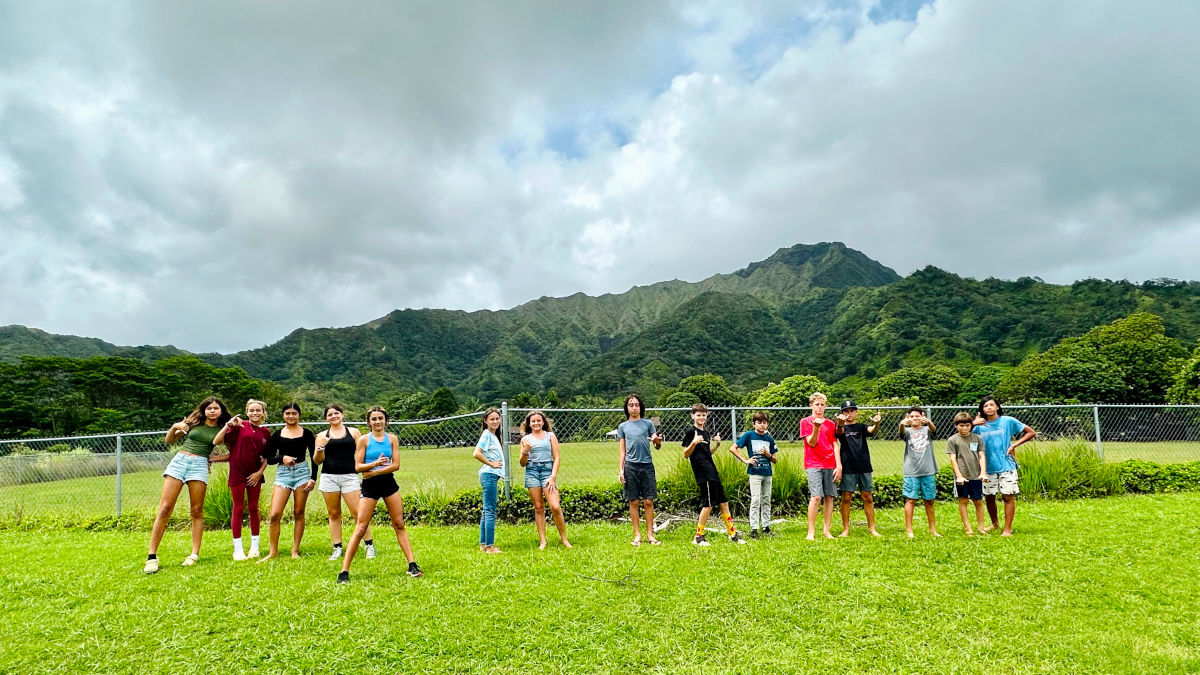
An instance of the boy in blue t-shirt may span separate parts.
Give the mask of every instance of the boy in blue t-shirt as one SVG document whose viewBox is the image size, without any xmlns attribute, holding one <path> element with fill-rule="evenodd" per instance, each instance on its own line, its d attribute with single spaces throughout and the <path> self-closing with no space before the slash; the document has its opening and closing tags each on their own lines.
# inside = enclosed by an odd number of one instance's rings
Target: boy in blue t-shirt
<svg viewBox="0 0 1200 675">
<path fill-rule="evenodd" d="M 763 535 L 772 536 L 771 527 L 771 503 L 773 472 L 773 465 L 777 460 L 776 455 L 778 449 L 774 439 L 767 431 L 769 424 L 769 417 L 765 411 L 758 411 L 753 414 L 753 431 L 744 432 L 730 449 L 731 453 L 746 465 L 751 495 L 749 522 L 751 530 L 750 538 L 759 538 L 760 528 Z M 743 456 L 738 449 L 746 449 L 747 455 Z"/>
<path fill-rule="evenodd" d="M 1031 427 L 1005 414 L 999 402 L 994 397 L 987 397 L 981 403 L 974 421 L 974 433 L 980 436 L 984 445 L 987 472 L 984 476 L 982 490 L 993 529 L 999 526 L 996 493 L 1000 494 L 1004 502 L 1004 528 L 1001 536 L 1011 536 L 1013 519 L 1015 515 L 1015 496 L 1019 493 L 1018 478 L 1018 465 L 1015 459 L 1015 449 L 1032 439 L 1036 433 Z M 1019 433 L 1019 438 L 1013 440 Z"/>
</svg>

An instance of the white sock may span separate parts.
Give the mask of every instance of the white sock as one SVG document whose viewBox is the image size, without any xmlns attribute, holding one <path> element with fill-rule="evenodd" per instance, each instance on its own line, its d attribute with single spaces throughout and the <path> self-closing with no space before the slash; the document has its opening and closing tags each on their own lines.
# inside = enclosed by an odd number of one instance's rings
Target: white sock
<svg viewBox="0 0 1200 675">
<path fill-rule="evenodd" d="M 251 549 L 256 551 L 259 547 L 259 535 L 251 535 Z"/>
<path fill-rule="evenodd" d="M 235 554 L 244 554 L 243 543 L 242 538 L 238 537 L 239 538 L 233 538 L 233 546 Z"/>
</svg>

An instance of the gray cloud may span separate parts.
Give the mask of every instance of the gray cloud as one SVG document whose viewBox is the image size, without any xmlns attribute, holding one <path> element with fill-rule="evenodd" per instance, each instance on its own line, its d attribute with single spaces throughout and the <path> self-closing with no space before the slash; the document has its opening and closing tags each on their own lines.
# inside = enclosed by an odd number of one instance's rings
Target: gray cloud
<svg viewBox="0 0 1200 675">
<path fill-rule="evenodd" d="M 0 221 L 6 245 L 0 253 L 0 320 L 130 344 L 169 343 L 200 351 L 245 349 L 273 341 L 295 327 L 362 323 L 398 307 L 499 308 L 548 294 L 621 292 L 630 286 L 675 277 L 693 280 L 732 270 L 793 243 L 839 239 L 904 273 L 931 263 L 968 276 L 1038 276 L 1061 283 L 1088 276 L 1136 279 L 1195 276 L 1187 251 L 1200 245 L 1199 91 L 1195 69 L 1200 9 L 1190 3 L 982 3 L 942 0 L 911 19 L 872 23 L 871 17 L 908 16 L 874 4 L 622 5 L 359 3 L 352 11 L 325 3 L 128 3 L 116 7 L 39 2 L 0 9 Z"/>
</svg>

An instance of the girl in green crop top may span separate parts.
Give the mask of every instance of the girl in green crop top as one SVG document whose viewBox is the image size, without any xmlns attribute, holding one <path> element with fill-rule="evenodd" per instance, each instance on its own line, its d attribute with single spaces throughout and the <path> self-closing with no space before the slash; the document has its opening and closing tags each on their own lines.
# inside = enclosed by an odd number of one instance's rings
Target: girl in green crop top
<svg viewBox="0 0 1200 675">
<path fill-rule="evenodd" d="M 170 517 L 185 483 L 189 492 L 192 542 L 192 552 L 183 562 L 184 567 L 193 565 L 198 559 L 203 531 L 203 505 L 206 492 L 208 467 L 213 462 L 228 461 L 228 454 L 213 455 L 214 440 L 217 434 L 231 417 L 224 403 L 215 396 L 203 400 L 190 414 L 167 430 L 164 440 L 167 445 L 179 444 L 179 451 L 164 474 L 164 483 L 151 535 L 148 556 L 143 572 L 149 573 L 158 572 L 157 550 Z"/>
</svg>

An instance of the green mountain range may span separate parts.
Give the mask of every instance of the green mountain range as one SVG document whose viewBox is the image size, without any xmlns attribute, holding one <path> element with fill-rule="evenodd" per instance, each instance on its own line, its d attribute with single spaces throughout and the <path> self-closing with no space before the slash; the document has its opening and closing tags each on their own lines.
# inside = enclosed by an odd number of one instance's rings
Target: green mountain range
<svg viewBox="0 0 1200 675">
<path fill-rule="evenodd" d="M 981 365 L 1013 365 L 1059 340 L 1141 310 L 1163 317 L 1167 335 L 1190 345 L 1200 336 L 1200 283 L 1162 280 L 1140 284 L 1087 279 L 1065 287 L 1025 277 L 1016 281 L 966 279 L 930 266 L 905 278 L 861 253 L 836 242 L 793 246 L 735 272 L 693 283 L 673 280 L 600 296 L 545 297 L 502 311 L 398 310 L 362 326 L 297 330 L 267 347 L 228 354 L 197 355 L 216 366 L 240 366 L 253 376 L 293 387 L 339 388 L 372 399 L 400 391 L 429 390 L 444 386 L 485 401 L 554 389 L 561 396 L 593 394 L 609 397 L 633 388 L 649 393 L 675 387 L 681 378 L 709 371 L 745 391 L 796 373 L 812 373 L 850 393 L 897 368 L 931 363 L 948 364 L 968 373 Z M 119 347 L 96 339 L 55 335 L 22 326 L 0 327 L 0 360 L 14 361 L 22 355 L 118 355 L 150 360 L 186 353 L 173 347 Z"/>
</svg>

